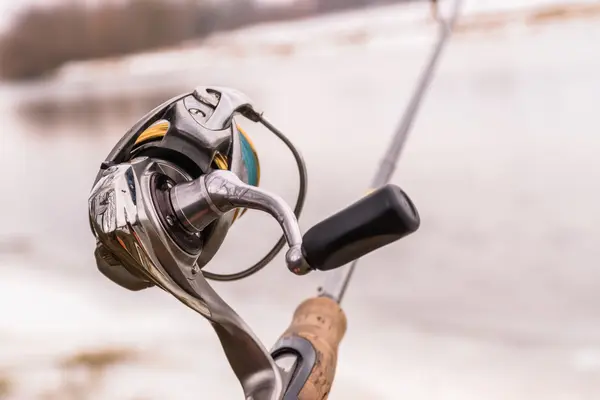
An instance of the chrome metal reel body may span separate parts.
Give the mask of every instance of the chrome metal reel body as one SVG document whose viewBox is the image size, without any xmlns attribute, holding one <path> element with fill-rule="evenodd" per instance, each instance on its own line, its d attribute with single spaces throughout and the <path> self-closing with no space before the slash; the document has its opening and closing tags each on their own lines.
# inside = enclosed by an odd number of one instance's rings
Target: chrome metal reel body
<svg viewBox="0 0 600 400">
<path fill-rule="evenodd" d="M 233 120 L 234 114 L 239 113 L 254 121 L 261 115 L 252 108 L 251 101 L 243 94 L 232 89 L 226 89 L 201 87 L 192 92 L 183 94 L 167 101 L 150 112 L 134 125 L 116 145 L 103 164 L 102 168 L 128 161 L 136 156 L 144 155 L 168 161 L 185 169 L 192 179 L 219 167 L 220 162 L 226 161 L 225 168 L 233 172 L 243 181 L 254 185 L 258 183 L 258 176 L 254 182 L 249 181 L 249 172 L 244 161 L 244 153 L 241 141 L 242 134 Z M 207 264 L 214 256 L 220 247 L 235 216 L 234 211 L 223 215 L 211 225 L 210 234 L 205 231 L 202 253 L 196 262 L 200 268 Z M 102 173 L 102 169 L 96 179 L 96 184 Z"/>
</svg>

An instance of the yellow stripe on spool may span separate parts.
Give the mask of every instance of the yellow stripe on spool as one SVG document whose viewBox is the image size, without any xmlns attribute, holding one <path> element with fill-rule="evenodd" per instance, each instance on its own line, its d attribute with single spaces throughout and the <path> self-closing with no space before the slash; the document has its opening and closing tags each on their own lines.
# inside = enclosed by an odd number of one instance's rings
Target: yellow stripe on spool
<svg viewBox="0 0 600 400">
<path fill-rule="evenodd" d="M 218 153 L 217 153 L 213 161 L 217 168 L 223 170 L 228 170 L 228 162 L 226 158 L 222 154 Z"/>
<path fill-rule="evenodd" d="M 164 137 L 168 131 L 170 127 L 170 123 L 165 120 L 160 120 L 155 123 L 148 128 L 138 136 L 134 145 L 142 143 L 146 141 Z"/>
</svg>

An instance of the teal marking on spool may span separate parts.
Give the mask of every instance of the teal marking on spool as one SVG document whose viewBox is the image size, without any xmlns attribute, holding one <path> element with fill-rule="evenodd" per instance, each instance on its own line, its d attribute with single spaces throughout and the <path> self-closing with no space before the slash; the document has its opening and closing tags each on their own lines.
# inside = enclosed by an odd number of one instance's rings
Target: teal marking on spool
<svg viewBox="0 0 600 400">
<path fill-rule="evenodd" d="M 258 161 L 256 156 L 250 144 L 243 134 L 239 134 L 241 145 L 242 154 L 242 158 L 248 172 L 248 183 L 253 186 L 258 186 Z"/>
</svg>

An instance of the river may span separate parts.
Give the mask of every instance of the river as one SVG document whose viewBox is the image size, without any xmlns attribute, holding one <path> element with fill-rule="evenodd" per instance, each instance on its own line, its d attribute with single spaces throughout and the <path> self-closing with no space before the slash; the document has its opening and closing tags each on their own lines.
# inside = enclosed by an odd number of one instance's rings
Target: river
<svg viewBox="0 0 600 400">
<path fill-rule="evenodd" d="M 457 35 L 446 52 L 393 179 L 410 195 L 421 213 L 422 227 L 416 234 L 362 259 L 344 304 L 350 327 L 343 342 L 332 399 L 507 399 L 590 400 L 600 398 L 600 209 L 600 142 L 598 118 L 600 57 L 595 49 L 600 38 L 600 25 L 593 19 L 473 35 Z M 99 164 L 119 137 L 159 98 L 144 98 L 111 108 L 83 100 L 69 111 L 57 106 L 41 112 L 21 100 L 44 87 L 5 86 L 0 87 L 1 122 L 0 273 L 0 389 L 4 378 L 7 399 L 66 399 L 68 389 L 73 399 L 240 399 L 240 389 L 208 324 L 156 288 L 133 294 L 112 284 L 97 272 L 92 256 L 94 242 L 87 223 L 87 197 Z M 340 50 L 251 60 L 232 57 L 215 67 L 190 68 L 184 75 L 160 77 L 164 97 L 200 84 L 230 85 L 248 93 L 301 150 L 308 164 L 309 192 L 301 225 L 304 230 L 359 198 L 369 183 L 427 55 L 432 34 L 409 44 L 382 40 Z M 324 274 L 296 277 L 287 272 L 281 256 L 262 272 L 241 282 L 215 285 L 269 347 L 289 322 L 294 306 L 314 293 Z M 258 259 L 278 237 L 278 227 L 266 217 L 250 212 L 236 224 L 210 270 L 235 271 Z M 261 156 L 263 186 L 293 201 L 297 183 L 292 158 L 271 135 L 246 123 Z M 79 352 L 112 347 L 134 350 L 137 356 L 108 369 L 100 381 L 63 370 L 59 360 Z M 87 395 L 74 394 L 76 383 L 86 387 Z"/>
</svg>

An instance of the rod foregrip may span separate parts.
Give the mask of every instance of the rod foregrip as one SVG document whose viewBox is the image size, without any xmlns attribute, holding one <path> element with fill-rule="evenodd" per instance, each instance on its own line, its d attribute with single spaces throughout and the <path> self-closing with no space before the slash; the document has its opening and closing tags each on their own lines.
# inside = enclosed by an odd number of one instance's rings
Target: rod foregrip
<svg viewBox="0 0 600 400">
<path fill-rule="evenodd" d="M 335 375 L 339 345 L 346 331 L 347 323 L 345 314 L 337 302 L 325 297 L 319 297 L 306 300 L 295 310 L 291 324 L 281 338 L 301 337 L 309 341 L 312 345 L 316 353 L 316 360 L 311 372 L 298 397 L 299 400 L 324 400 L 328 398 Z"/>
</svg>

